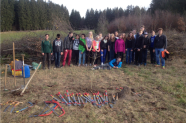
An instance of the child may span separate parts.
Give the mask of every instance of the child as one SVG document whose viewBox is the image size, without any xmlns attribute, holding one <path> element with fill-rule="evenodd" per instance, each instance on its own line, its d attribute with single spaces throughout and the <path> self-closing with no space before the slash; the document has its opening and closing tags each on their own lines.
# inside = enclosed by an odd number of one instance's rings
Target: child
<svg viewBox="0 0 186 123">
<path fill-rule="evenodd" d="M 100 46 L 99 36 L 96 36 L 96 40 L 93 41 L 93 51 L 92 49 L 94 56 L 94 67 L 98 66 L 97 65 L 98 59 L 99 58 Z"/>
<path fill-rule="evenodd" d="M 156 35 L 155 36 L 155 31 L 152 31 L 152 34 L 150 40 L 150 46 L 149 47 L 151 59 L 151 64 L 155 64 L 156 58 L 155 52 L 153 52 L 154 42 Z"/>
<path fill-rule="evenodd" d="M 101 52 L 100 51 L 101 55 L 101 65 L 103 65 L 105 63 L 106 59 L 107 50 L 108 46 L 108 36 L 105 36 L 104 39 L 102 39 L 100 44 Z"/>
<path fill-rule="evenodd" d="M 132 54 L 134 46 L 135 40 L 134 36 L 133 35 L 131 31 L 128 35 L 127 39 L 126 40 L 126 46 L 125 44 L 126 48 L 126 64 L 131 64 L 132 58 Z"/>
<path fill-rule="evenodd" d="M 76 33 L 76 37 L 73 43 L 73 50 L 72 55 L 75 60 L 75 65 L 77 65 L 79 56 L 79 40 L 80 36 L 77 34 Z"/>
<path fill-rule="evenodd" d="M 51 57 L 53 50 L 51 42 L 49 39 L 49 34 L 46 34 L 45 36 L 45 40 L 42 41 L 41 46 L 42 53 L 43 57 L 43 69 L 45 69 L 45 64 L 47 58 L 48 64 L 48 69 L 50 69 L 51 63 Z"/>
<path fill-rule="evenodd" d="M 108 63 L 97 67 L 92 68 L 92 70 L 103 69 L 109 69 L 107 70 L 113 69 L 111 68 L 117 69 L 122 67 L 121 56 L 117 57 L 117 59 L 114 59 Z"/>
<path fill-rule="evenodd" d="M 118 35 L 118 31 L 115 31 L 115 40 L 119 39 Z"/>
<path fill-rule="evenodd" d="M 88 63 L 89 58 L 90 59 L 89 63 L 90 62 L 89 66 L 93 65 L 91 64 L 92 62 L 92 50 L 91 52 L 92 48 L 92 43 L 94 39 L 93 38 L 93 34 L 91 30 L 89 33 L 89 37 L 86 37 L 86 56 L 87 54 L 86 59 L 86 67 Z"/>
<path fill-rule="evenodd" d="M 61 55 L 63 55 L 63 43 L 61 39 L 60 38 L 60 34 L 57 34 L 57 38 L 53 41 L 53 50 L 55 58 L 55 68 L 54 69 L 61 67 L 60 66 Z"/>
<path fill-rule="evenodd" d="M 114 52 L 115 46 L 115 39 L 114 34 L 111 34 L 110 37 L 108 45 L 108 51 L 110 55 L 110 57 L 109 61 L 113 60 L 115 55 L 115 50 Z"/>
<path fill-rule="evenodd" d="M 122 40 L 122 35 L 120 35 L 118 40 L 116 40 L 115 45 L 115 53 L 117 54 L 117 58 L 119 56 L 121 56 L 121 60 L 123 60 L 123 55 L 125 52 L 125 43 L 123 39 Z"/>
<path fill-rule="evenodd" d="M 143 44 L 142 53 L 142 61 L 144 64 L 144 66 L 146 66 L 147 56 L 147 50 L 149 47 L 150 42 L 148 37 L 148 33 L 146 31 L 144 34 Z"/>
<path fill-rule="evenodd" d="M 86 51 L 86 47 L 85 34 L 82 34 L 80 39 L 79 46 L 79 65 L 77 66 L 81 66 L 81 59 L 83 55 L 83 67 L 85 63 Z"/>
</svg>

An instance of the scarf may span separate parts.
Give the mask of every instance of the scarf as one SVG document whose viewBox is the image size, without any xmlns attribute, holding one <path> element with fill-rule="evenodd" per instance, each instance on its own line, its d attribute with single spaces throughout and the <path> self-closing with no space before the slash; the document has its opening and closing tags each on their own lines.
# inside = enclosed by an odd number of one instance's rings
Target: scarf
<svg viewBox="0 0 186 123">
<path fill-rule="evenodd" d="M 107 40 L 104 39 L 103 42 L 106 43 L 107 43 Z"/>
</svg>

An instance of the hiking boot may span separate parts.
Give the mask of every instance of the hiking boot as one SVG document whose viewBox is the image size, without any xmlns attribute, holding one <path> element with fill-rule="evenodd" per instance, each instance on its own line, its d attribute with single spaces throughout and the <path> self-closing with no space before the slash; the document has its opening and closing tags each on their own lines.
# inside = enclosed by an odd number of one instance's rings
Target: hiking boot
<svg viewBox="0 0 186 123">
<path fill-rule="evenodd" d="M 162 69 L 165 69 L 165 66 L 163 66 Z"/>
<path fill-rule="evenodd" d="M 158 65 L 155 65 L 155 67 L 159 67 L 161 65 L 156 64 Z"/>
</svg>

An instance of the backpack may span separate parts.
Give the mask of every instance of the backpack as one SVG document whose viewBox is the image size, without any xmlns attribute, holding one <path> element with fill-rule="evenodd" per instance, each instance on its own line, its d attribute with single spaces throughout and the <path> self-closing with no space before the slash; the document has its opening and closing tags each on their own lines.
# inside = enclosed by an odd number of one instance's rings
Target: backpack
<svg viewBox="0 0 186 123">
<path fill-rule="evenodd" d="M 166 61 L 169 57 L 170 52 L 169 54 L 169 52 L 164 50 L 164 51 L 161 52 L 162 58 L 164 58 Z"/>
</svg>

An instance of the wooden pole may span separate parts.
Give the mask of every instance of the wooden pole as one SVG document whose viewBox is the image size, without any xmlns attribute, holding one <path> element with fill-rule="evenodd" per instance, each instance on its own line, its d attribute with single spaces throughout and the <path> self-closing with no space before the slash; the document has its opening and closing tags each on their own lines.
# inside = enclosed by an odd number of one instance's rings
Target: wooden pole
<svg viewBox="0 0 186 123">
<path fill-rule="evenodd" d="M 25 54 L 21 54 L 22 58 L 23 66 L 23 73 L 24 83 L 24 87 L 25 85 L 25 76 L 24 63 L 24 58 Z"/>
<path fill-rule="evenodd" d="M 16 86 L 16 82 L 15 71 L 15 50 L 14 41 L 13 44 L 13 55 L 14 67 L 14 86 Z"/>
<path fill-rule="evenodd" d="M 5 77 L 4 86 L 4 90 L 5 90 L 7 78 L 7 65 L 5 65 Z"/>
<path fill-rule="evenodd" d="M 32 79 L 38 69 L 41 64 L 41 62 L 40 62 L 37 68 L 34 72 L 29 80 L 23 90 L 20 95 L 23 95 L 24 92 Z"/>
</svg>

